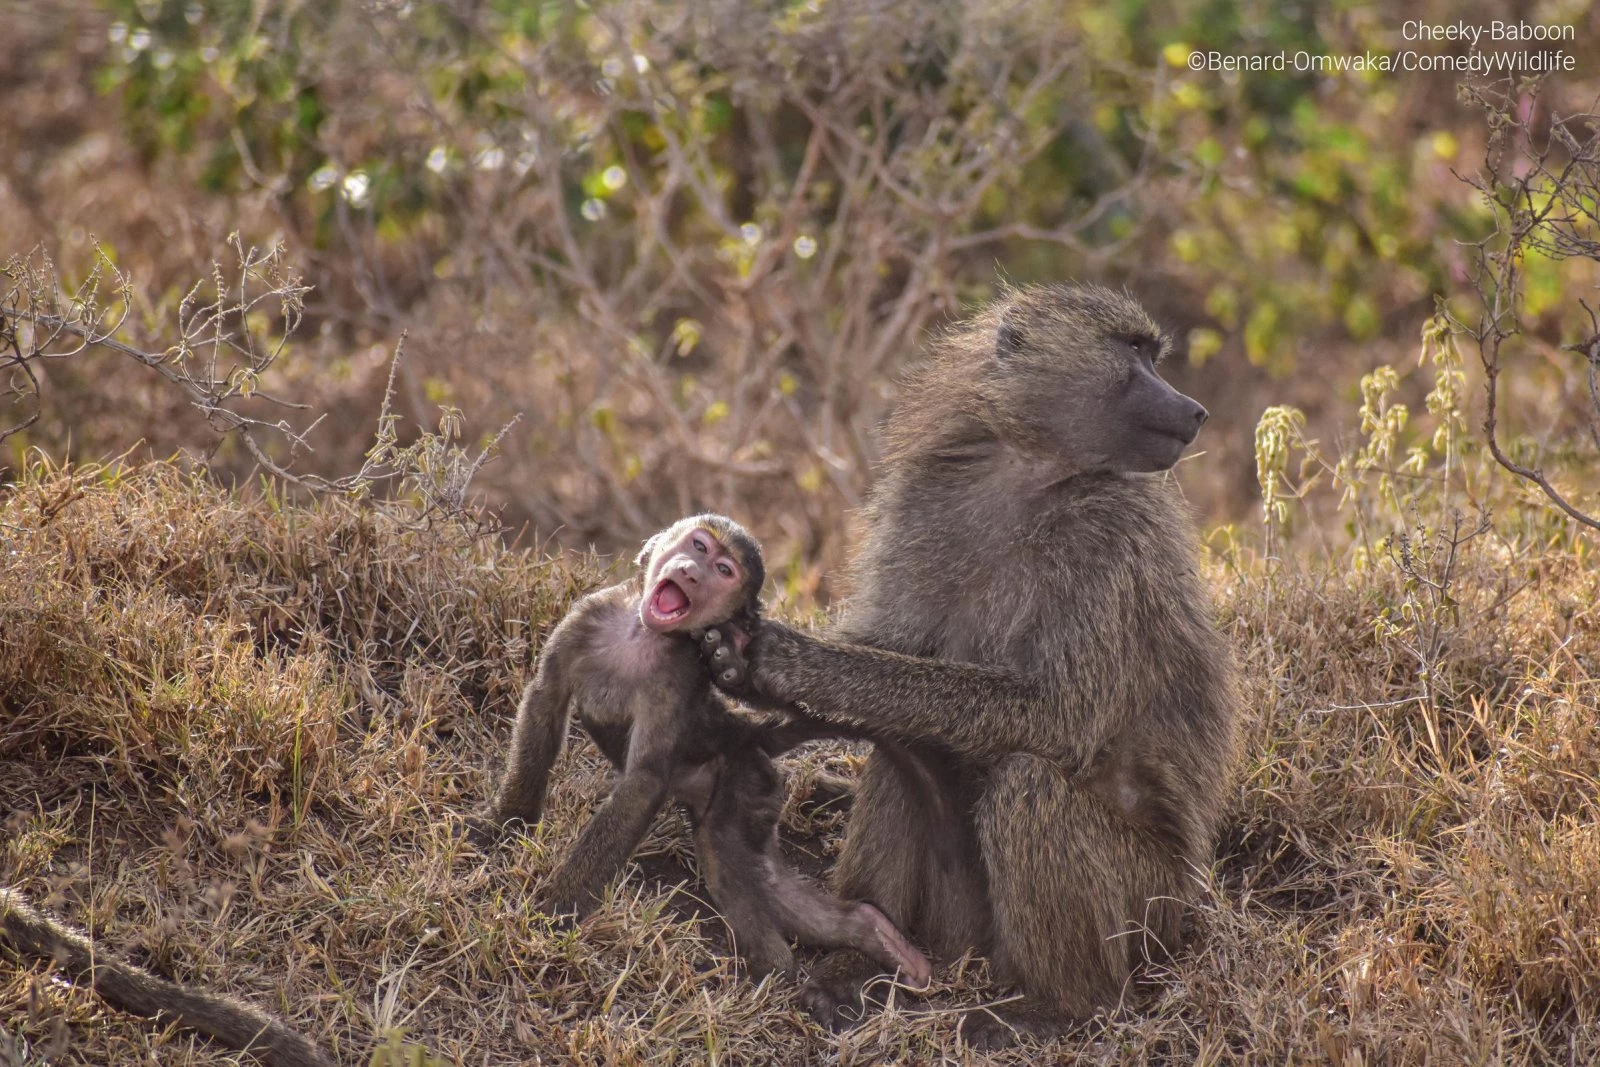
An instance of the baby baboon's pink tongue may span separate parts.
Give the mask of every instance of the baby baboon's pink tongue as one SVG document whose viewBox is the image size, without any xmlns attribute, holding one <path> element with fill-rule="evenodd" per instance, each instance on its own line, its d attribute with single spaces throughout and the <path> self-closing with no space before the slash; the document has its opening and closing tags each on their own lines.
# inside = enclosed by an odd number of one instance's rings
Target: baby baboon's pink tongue
<svg viewBox="0 0 1600 1067">
<path fill-rule="evenodd" d="M 670 581 L 663 581 L 660 586 L 656 595 L 656 611 L 663 616 L 669 616 L 677 613 L 687 608 L 689 603 L 687 596 L 676 584 Z"/>
</svg>

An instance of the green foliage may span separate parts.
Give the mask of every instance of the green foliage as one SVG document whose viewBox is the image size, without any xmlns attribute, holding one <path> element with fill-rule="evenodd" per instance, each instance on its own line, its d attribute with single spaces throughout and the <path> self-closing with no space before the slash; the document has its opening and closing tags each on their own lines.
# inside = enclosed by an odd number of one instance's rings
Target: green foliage
<svg viewBox="0 0 1600 1067">
<path fill-rule="evenodd" d="M 129 134 L 149 154 L 197 155 L 203 162 L 198 178 L 202 188 L 212 192 L 232 191 L 270 174 L 298 182 L 314 167 L 318 134 L 327 115 L 316 87 L 305 74 L 305 54 L 328 28 L 330 8 L 314 3 L 259 4 L 248 0 L 106 0 L 106 9 L 115 19 L 111 26 L 112 60 L 101 72 L 100 86 L 121 96 Z"/>
</svg>

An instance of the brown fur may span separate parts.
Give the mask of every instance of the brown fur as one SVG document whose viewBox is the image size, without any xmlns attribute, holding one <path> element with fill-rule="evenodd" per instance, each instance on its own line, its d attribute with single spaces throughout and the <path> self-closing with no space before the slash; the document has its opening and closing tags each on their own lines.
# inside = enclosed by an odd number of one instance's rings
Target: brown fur
<svg viewBox="0 0 1600 1067">
<path fill-rule="evenodd" d="M 742 695 L 870 734 L 878 741 L 862 777 L 835 883 L 843 897 L 875 902 L 891 920 L 946 958 L 977 950 L 1026 995 L 1018 1021 L 1043 1033 L 1117 1003 L 1136 963 L 1177 947 L 1184 900 L 1210 858 L 1235 744 L 1236 701 L 1228 650 L 1214 629 L 1208 594 L 1196 572 L 1194 527 L 1175 483 L 1165 474 L 1204 419 L 1204 410 L 1156 378 L 1153 363 L 1168 345 L 1134 300 L 1103 288 L 1052 286 L 1016 291 L 950 335 L 909 387 L 889 426 L 889 451 L 872 495 L 853 596 L 830 639 L 816 639 L 774 622 L 762 622 L 742 657 L 711 635 L 712 668 L 747 667 Z M 810 994 L 812 1007 L 827 1020 L 857 996 L 859 967 L 836 956 Z M 991 1028 L 979 1041 L 1006 1040 Z"/>
<path fill-rule="evenodd" d="M 270 1067 L 335 1067 L 335 1059 L 286 1024 L 251 1005 L 229 997 L 187 989 L 123 961 L 91 942 L 86 936 L 32 908 L 13 890 L 0 888 L 0 937 L 21 954 L 52 959 L 75 980 L 86 979 L 108 1003 L 140 1016 L 169 1018 L 231 1047 L 247 1051 Z"/>
<path fill-rule="evenodd" d="M 930 965 L 870 903 L 843 903 L 807 882 L 782 860 L 775 831 L 783 800 L 782 782 L 770 756 L 819 733 L 815 725 L 800 721 L 759 723 L 734 713 L 716 693 L 687 629 L 734 618 L 752 619 L 762 575 L 759 547 L 743 529 L 721 516 L 699 516 L 681 522 L 648 541 L 638 561 L 654 576 L 662 559 L 696 529 L 710 530 L 740 560 L 745 586 L 704 600 L 707 617 L 691 615 L 680 621 L 685 632 L 653 632 L 640 623 L 650 585 L 637 579 L 596 592 L 576 605 L 550 636 L 520 706 L 504 780 L 491 809 L 492 824 L 541 818 L 550 767 L 563 747 L 572 713 L 622 774 L 612 792 L 543 891 L 541 903 L 554 912 L 585 914 L 620 870 L 669 796 L 682 804 L 693 824 L 696 850 L 711 896 L 733 932 L 736 947 L 757 973 L 793 970 L 790 935 L 812 945 L 856 948 L 884 967 L 904 970 L 912 982 L 926 983 Z"/>
</svg>

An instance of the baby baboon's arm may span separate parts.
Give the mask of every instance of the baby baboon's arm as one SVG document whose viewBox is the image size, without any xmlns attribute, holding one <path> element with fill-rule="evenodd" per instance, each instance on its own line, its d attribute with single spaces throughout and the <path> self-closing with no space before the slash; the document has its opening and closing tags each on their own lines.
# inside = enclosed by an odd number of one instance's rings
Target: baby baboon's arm
<svg viewBox="0 0 1600 1067">
<path fill-rule="evenodd" d="M 626 767 L 608 799 L 589 821 L 560 869 L 555 874 L 541 896 L 542 905 L 552 913 L 584 915 L 595 905 L 605 888 L 625 864 L 649 828 L 668 795 L 672 762 L 671 738 L 658 738 L 645 724 L 635 723 Z"/>
<path fill-rule="evenodd" d="M 743 688 L 730 690 L 735 696 L 908 743 L 934 744 L 974 759 L 991 760 L 1015 753 L 1032 753 L 1081 769 L 1104 740 L 1094 716 L 1073 715 L 1039 682 L 1004 669 L 941 659 L 922 658 L 865 646 L 813 638 L 780 623 L 764 620 L 740 656 L 719 628 L 707 631 L 701 646 L 716 677 L 731 667 L 740 668 L 749 680 Z"/>
<path fill-rule="evenodd" d="M 519 709 L 503 779 L 491 807 L 490 816 L 497 824 L 519 819 L 531 825 L 541 820 L 550 770 L 564 747 L 569 721 L 567 694 L 548 681 L 542 670 L 526 688 Z"/>
<path fill-rule="evenodd" d="M 582 640 L 576 616 L 563 622 L 552 634 L 540 656 L 535 675 L 524 691 L 514 728 L 503 779 L 489 810 L 489 818 L 498 825 L 517 818 L 532 825 L 541 819 L 551 767 L 563 749 L 568 732 L 570 697 L 570 662 Z"/>
</svg>

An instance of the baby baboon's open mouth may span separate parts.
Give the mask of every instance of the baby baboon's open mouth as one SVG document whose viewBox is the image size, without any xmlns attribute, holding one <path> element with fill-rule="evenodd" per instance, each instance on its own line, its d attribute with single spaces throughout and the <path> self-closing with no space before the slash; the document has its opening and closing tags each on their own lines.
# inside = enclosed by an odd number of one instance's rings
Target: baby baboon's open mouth
<svg viewBox="0 0 1600 1067">
<path fill-rule="evenodd" d="M 690 598 L 672 579 L 662 579 L 651 593 L 648 603 L 650 612 L 655 622 L 661 625 L 669 625 L 680 620 L 689 613 L 691 606 Z"/>
</svg>

